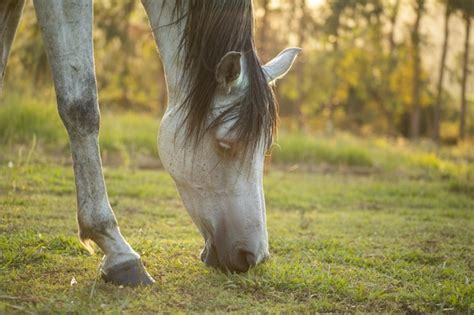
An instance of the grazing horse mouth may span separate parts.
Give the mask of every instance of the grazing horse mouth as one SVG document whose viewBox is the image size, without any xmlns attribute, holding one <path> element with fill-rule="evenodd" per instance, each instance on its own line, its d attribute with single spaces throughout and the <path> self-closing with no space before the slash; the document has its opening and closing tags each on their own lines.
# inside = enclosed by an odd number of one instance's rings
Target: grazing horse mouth
<svg viewBox="0 0 474 315">
<path fill-rule="evenodd" d="M 205 263 L 208 266 L 219 270 L 223 272 L 240 273 L 247 272 L 251 268 L 256 266 L 257 264 L 262 263 L 268 259 L 267 255 L 259 262 L 255 254 L 244 250 L 237 250 L 232 260 L 231 255 L 230 254 L 226 262 L 222 262 L 219 258 L 217 247 L 213 244 L 211 242 L 207 241 L 201 253 L 201 261 Z"/>
</svg>

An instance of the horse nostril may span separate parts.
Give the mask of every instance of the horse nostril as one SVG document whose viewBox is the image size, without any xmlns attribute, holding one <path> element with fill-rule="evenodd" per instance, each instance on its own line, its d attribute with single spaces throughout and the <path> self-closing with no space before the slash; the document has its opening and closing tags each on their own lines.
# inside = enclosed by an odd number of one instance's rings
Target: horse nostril
<svg viewBox="0 0 474 315">
<path fill-rule="evenodd" d="M 234 266 L 235 271 L 240 272 L 245 272 L 249 270 L 249 268 L 254 266 L 258 263 L 257 262 L 256 256 L 252 253 L 248 251 L 244 250 L 238 250 L 236 257 L 236 259 L 233 264 Z"/>
</svg>

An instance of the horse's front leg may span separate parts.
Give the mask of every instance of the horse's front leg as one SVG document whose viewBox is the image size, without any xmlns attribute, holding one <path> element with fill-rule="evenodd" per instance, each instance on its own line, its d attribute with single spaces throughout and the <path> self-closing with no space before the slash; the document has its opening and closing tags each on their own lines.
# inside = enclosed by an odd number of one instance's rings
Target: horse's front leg
<svg viewBox="0 0 474 315">
<path fill-rule="evenodd" d="M 46 0 L 34 0 L 37 15 L 43 34 L 49 62 L 51 66 L 56 90 L 59 113 L 68 132 L 72 153 L 77 195 L 79 232 L 81 240 L 85 242 L 92 240 L 102 249 L 105 255 L 102 267 L 103 278 L 107 281 L 120 285 L 129 285 L 152 284 L 153 280 L 144 269 L 139 256 L 131 247 L 120 233 L 116 219 L 110 205 L 103 176 L 99 150 L 98 137 L 100 117 L 98 105 L 93 53 L 92 30 L 93 11 L 92 0 L 70 0 L 66 1 Z"/>
<path fill-rule="evenodd" d="M 2 90 L 4 76 L 7 62 L 9 54 L 13 41 L 21 16 L 25 0 L 2 0 L 0 3 L 0 95 Z"/>
</svg>

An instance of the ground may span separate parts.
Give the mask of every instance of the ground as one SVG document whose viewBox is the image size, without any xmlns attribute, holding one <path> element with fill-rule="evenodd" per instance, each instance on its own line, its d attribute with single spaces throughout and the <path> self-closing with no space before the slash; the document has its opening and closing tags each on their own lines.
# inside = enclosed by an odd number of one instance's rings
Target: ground
<svg viewBox="0 0 474 315">
<path fill-rule="evenodd" d="M 327 134 L 312 132 L 304 134 L 289 130 L 284 120 L 265 175 L 265 180 L 271 260 L 245 274 L 225 274 L 205 267 L 198 257 L 204 243 L 182 205 L 171 178 L 161 169 L 156 148 L 156 135 L 159 118 L 147 113 L 102 111 L 100 140 L 109 195 L 123 234 L 142 256 L 149 271 L 157 281 L 153 287 L 134 289 L 117 287 L 103 283 L 99 277 L 100 252 L 91 255 L 80 244 L 77 237 L 75 189 L 66 134 L 57 114 L 54 101 L 47 102 L 13 97 L 0 106 L 0 313 L 104 313 L 209 312 L 241 312 L 245 313 L 289 311 L 350 312 L 389 312 L 420 313 L 435 312 L 474 313 L 474 147 L 472 139 L 451 147 L 437 147 L 428 141 L 411 143 L 401 138 L 385 138 L 372 135 Z"/>
<path fill-rule="evenodd" d="M 102 282 L 97 276 L 101 253 L 90 254 L 82 248 L 76 236 L 75 197 L 72 170 L 68 162 L 61 163 L 49 158 L 30 158 L 27 149 L 14 160 L 0 158 L 0 313 L 67 313 L 126 312 L 133 313 L 175 311 L 208 312 L 312 311 L 327 312 L 474 312 L 474 195 L 471 185 L 466 188 L 440 175 L 432 176 L 385 170 L 335 167 L 271 166 L 265 176 L 271 260 L 247 273 L 227 275 L 204 266 L 198 258 L 204 242 L 183 207 L 170 177 L 162 170 L 125 167 L 107 167 L 105 171 L 110 197 L 123 233 L 142 256 L 149 271 L 157 281 L 153 287 L 135 289 L 116 287 Z"/>
</svg>

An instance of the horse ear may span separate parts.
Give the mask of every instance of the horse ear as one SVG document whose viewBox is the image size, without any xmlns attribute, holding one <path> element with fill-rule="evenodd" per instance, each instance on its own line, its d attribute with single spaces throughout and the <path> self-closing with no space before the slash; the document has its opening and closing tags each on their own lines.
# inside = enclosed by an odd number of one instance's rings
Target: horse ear
<svg viewBox="0 0 474 315">
<path fill-rule="evenodd" d="M 277 80 L 281 78 L 288 73 L 295 60 L 298 55 L 302 50 L 301 48 L 287 48 L 281 52 L 273 59 L 262 67 L 265 74 L 266 79 L 268 83 L 272 83 Z"/>
<path fill-rule="evenodd" d="M 224 55 L 216 67 L 215 76 L 219 86 L 225 90 L 227 94 L 230 93 L 231 87 L 232 87 L 232 83 L 238 79 L 240 75 L 241 71 L 241 64 L 240 62 L 242 55 L 240 52 L 231 51 Z"/>
</svg>

